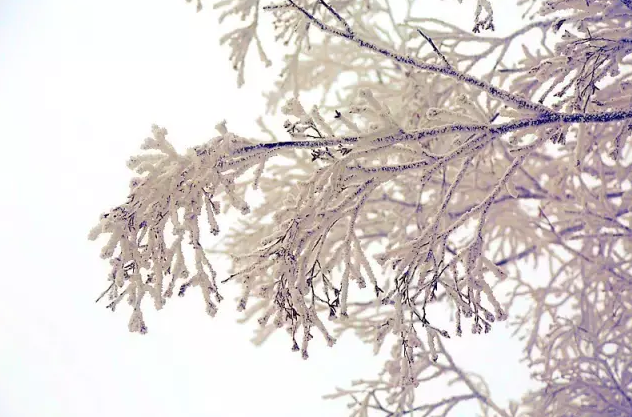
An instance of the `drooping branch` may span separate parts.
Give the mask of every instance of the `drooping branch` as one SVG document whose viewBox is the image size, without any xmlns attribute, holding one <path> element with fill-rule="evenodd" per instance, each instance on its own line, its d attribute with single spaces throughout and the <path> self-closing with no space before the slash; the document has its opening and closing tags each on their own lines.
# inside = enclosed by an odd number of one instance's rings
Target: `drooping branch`
<svg viewBox="0 0 632 417">
<path fill-rule="evenodd" d="M 630 415 L 630 337 L 632 225 L 632 164 L 629 56 L 632 51 L 628 25 L 629 1 L 597 0 L 589 2 L 547 1 L 542 11 L 547 20 L 530 24 L 504 38 L 480 38 L 442 22 L 440 30 L 418 29 L 432 50 L 422 58 L 415 58 L 389 4 L 340 0 L 294 0 L 270 7 L 283 40 L 295 39 L 299 48 L 286 59 L 287 78 L 299 85 L 282 111 L 294 118 L 283 125 L 289 139 L 260 143 L 233 135 L 220 123 L 218 137 L 179 155 L 166 139 L 166 131 L 156 127 L 142 149 L 157 151 L 132 158 L 128 165 L 140 175 L 132 180 L 128 200 L 104 214 L 90 237 L 109 235 L 101 255 L 112 264 L 105 293 L 113 310 L 123 300 L 133 306 L 129 329 L 145 334 L 141 302 L 151 297 L 157 310 L 175 293 L 182 297 L 193 286 L 202 291 L 207 312 L 213 315 L 221 298 L 210 252 L 203 250 L 204 235 L 199 222 L 203 209 L 211 234 L 220 233 L 220 206 L 235 208 L 244 215 L 224 239 L 234 268 L 226 280 L 242 287 L 237 309 L 258 322 L 255 341 L 262 342 L 281 326 L 290 334 L 292 349 L 307 358 L 308 344 L 318 332 L 330 347 L 341 333 L 351 330 L 378 351 L 394 337 L 392 356 L 377 379 L 362 380 L 356 389 L 340 392 L 351 397 L 356 415 L 378 410 L 392 416 L 417 412 L 447 414 L 464 401 L 478 401 L 486 414 L 562 417 L 569 414 L 588 417 L 598 410 L 617 416 Z M 518 331 L 526 330 L 526 355 L 532 371 L 545 385 L 508 411 L 492 401 L 483 382 L 467 375 L 444 351 L 442 339 L 462 335 L 466 319 L 474 334 L 491 332 L 492 324 L 510 317 Z M 342 67 L 359 78 L 333 106 L 333 121 L 320 114 L 324 107 L 304 111 L 298 93 L 332 82 Z M 463 383 L 470 390 L 439 399 L 421 398 L 414 388 L 447 373 Z M 536 27 L 544 34 L 536 50 L 526 46 L 515 68 L 505 68 L 504 54 L 517 37 Z M 519 267 L 527 258 L 549 262 L 550 278 L 532 274 L 524 278 Z M 431 307 L 433 303 L 445 303 L 454 319 L 454 331 L 445 330 Z M 501 54 L 491 71 L 478 78 L 469 69 L 499 49 Z M 253 0 L 225 0 L 225 10 L 251 12 Z M 309 26 L 319 27 L 326 40 L 307 51 Z M 258 208 L 246 202 L 246 189 L 259 188 L 265 199 Z M 239 61 L 246 55 L 239 43 L 253 32 L 231 36 Z M 483 51 L 470 56 L 462 44 L 482 39 Z M 398 37 L 376 24 L 369 18 L 382 13 Z M 527 312 L 511 310 L 515 299 L 532 303 Z M 550 33 L 569 28 L 554 46 Z M 324 82 L 317 72 L 333 64 Z M 566 17 L 553 20 L 548 15 L 559 10 Z M 486 28 L 492 21 L 479 16 L 476 20 Z M 356 295 L 368 287 L 370 298 Z M 290 164 L 271 163 L 278 156 Z M 484 91 L 486 100 L 475 99 Z M 560 100 L 548 105 L 551 96 Z"/>
</svg>

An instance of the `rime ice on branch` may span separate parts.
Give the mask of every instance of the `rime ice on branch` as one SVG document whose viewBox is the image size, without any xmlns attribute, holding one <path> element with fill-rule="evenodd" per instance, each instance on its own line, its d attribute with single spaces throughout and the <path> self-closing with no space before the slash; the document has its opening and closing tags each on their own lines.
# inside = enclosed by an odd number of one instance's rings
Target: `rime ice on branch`
<svg viewBox="0 0 632 417">
<path fill-rule="evenodd" d="M 220 234 L 220 205 L 234 207 L 244 215 L 239 226 L 223 232 L 235 264 L 228 280 L 243 288 L 236 308 L 258 321 L 255 340 L 260 343 L 281 326 L 290 334 L 291 348 L 308 358 L 308 345 L 317 332 L 330 346 L 349 329 L 377 351 L 391 343 L 391 357 L 380 374 L 332 395 L 352 398 L 353 415 L 403 415 L 415 411 L 447 415 L 460 403 L 478 401 L 485 415 L 518 416 L 632 416 L 632 314 L 632 71 L 632 6 L 621 0 L 523 2 L 532 21 L 505 36 L 476 33 L 503 26 L 486 0 L 474 4 L 474 34 L 421 14 L 410 0 L 404 21 L 396 22 L 393 2 L 290 0 L 264 6 L 253 0 L 226 0 L 217 4 L 225 13 L 254 19 L 248 27 L 226 34 L 241 85 L 247 48 L 254 38 L 263 61 L 268 62 L 256 33 L 260 9 L 273 15 L 278 39 L 290 48 L 280 80 L 268 95 L 270 109 L 283 102 L 285 136 L 268 142 L 242 139 L 219 123 L 217 138 L 179 155 L 166 139 L 166 130 L 156 127 L 141 148 L 147 152 L 131 159 L 128 166 L 140 175 L 132 180 L 127 202 L 105 213 L 89 236 L 110 235 L 101 255 L 112 264 L 107 291 L 112 309 L 125 299 L 132 307 L 129 330 L 146 333 L 140 304 L 147 293 L 159 310 L 174 291 L 183 296 L 190 286 L 202 290 L 208 314 L 214 314 L 221 299 L 212 257 L 203 250 L 201 226 Z M 474 334 L 490 332 L 494 323 L 505 319 L 525 339 L 525 359 L 542 387 L 506 407 L 494 401 L 483 380 L 464 371 L 449 353 L 445 339 L 462 335 L 465 323 Z M 414 389 L 428 381 L 444 378 L 461 382 L 449 399 L 431 399 Z M 547 262 L 551 276 L 534 278 L 525 273 L 528 260 Z M 260 189 L 266 201 L 251 210 L 244 198 L 249 186 Z M 299 96 L 318 88 L 322 94 L 320 106 L 306 107 Z M 445 305 L 445 318 L 431 314 L 431 304 Z M 523 56 L 517 63 L 506 60 L 509 51 L 519 49 Z M 527 312 L 514 309 L 518 300 L 533 306 Z M 355 76 L 351 85 L 338 78 L 343 71 Z"/>
</svg>

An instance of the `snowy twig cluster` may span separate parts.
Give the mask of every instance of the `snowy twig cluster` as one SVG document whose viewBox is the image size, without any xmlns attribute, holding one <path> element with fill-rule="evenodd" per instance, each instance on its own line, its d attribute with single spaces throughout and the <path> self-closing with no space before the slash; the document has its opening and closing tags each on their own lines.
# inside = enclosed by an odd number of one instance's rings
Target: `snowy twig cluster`
<svg viewBox="0 0 632 417">
<path fill-rule="evenodd" d="M 253 0 L 223 0 L 215 6 L 252 23 L 225 35 L 240 84 L 244 82 L 244 62 L 253 40 L 264 64 L 270 65 L 259 33 L 259 13 L 269 13 L 275 20 L 276 39 L 288 49 L 280 80 L 268 94 L 270 110 L 283 103 L 285 138 L 259 142 L 242 138 L 219 123 L 217 137 L 180 155 L 168 141 L 166 130 L 157 126 L 128 166 L 138 174 L 131 182 L 127 201 L 104 214 L 89 236 L 110 235 L 101 253 L 112 265 L 107 292 L 112 310 L 124 299 L 132 306 L 129 330 L 146 333 L 141 303 L 148 296 L 159 310 L 175 292 L 182 297 L 193 286 L 203 292 L 207 313 L 214 315 L 222 299 L 212 257 L 202 247 L 205 231 L 224 234 L 234 265 L 228 280 L 243 289 L 236 308 L 259 322 L 256 340 L 262 342 L 279 327 L 288 331 L 292 348 L 307 358 L 310 341 L 318 334 L 330 347 L 348 329 L 378 350 L 389 341 L 392 356 L 376 379 L 357 381 L 353 389 L 340 389 L 333 396 L 351 397 L 352 415 L 448 415 L 461 402 L 478 401 L 485 416 L 632 416 L 632 17 L 632 4 L 623 0 L 519 0 L 527 24 L 501 37 L 489 34 L 502 23 L 487 0 L 476 0 L 472 32 L 424 15 L 412 0 L 289 0 L 263 5 Z M 525 358 L 541 388 L 505 408 L 494 401 L 484 382 L 458 366 L 441 340 L 462 334 L 466 323 L 472 333 L 488 333 L 496 321 L 507 321 L 525 341 Z M 441 400 L 426 397 L 414 389 L 429 380 L 449 377 L 465 390 Z M 219 227 L 222 208 L 234 207 L 244 215 L 240 227 L 225 231 Z M 550 275 L 536 278 L 525 273 L 528 260 L 548 263 Z M 250 207 L 245 197 L 249 186 L 261 191 L 265 202 Z M 303 94 L 320 94 L 320 103 L 306 109 Z M 447 306 L 443 318 L 429 311 L 437 303 Z M 526 312 L 515 307 L 526 301 L 530 307 Z"/>
</svg>

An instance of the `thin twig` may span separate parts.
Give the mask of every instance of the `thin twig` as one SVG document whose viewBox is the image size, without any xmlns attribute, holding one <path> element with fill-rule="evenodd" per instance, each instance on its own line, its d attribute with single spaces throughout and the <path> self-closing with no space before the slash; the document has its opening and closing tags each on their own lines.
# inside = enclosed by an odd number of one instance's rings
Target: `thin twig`
<svg viewBox="0 0 632 417">
<path fill-rule="evenodd" d="M 418 28 L 417 30 L 420 35 L 429 43 L 435 52 L 442 60 L 446 65 L 448 67 L 452 67 L 449 63 L 445 57 L 439 50 L 431 38 L 425 34 Z"/>
<path fill-rule="evenodd" d="M 95 301 L 95 303 L 98 303 L 113 286 L 114 284 L 113 282 Z"/>
<path fill-rule="evenodd" d="M 329 12 L 333 14 L 336 19 L 343 24 L 348 34 L 352 35 L 354 34 L 350 26 L 346 20 L 334 9 L 327 3 L 323 0 L 320 0 L 320 3 L 326 7 L 329 11 Z"/>
</svg>

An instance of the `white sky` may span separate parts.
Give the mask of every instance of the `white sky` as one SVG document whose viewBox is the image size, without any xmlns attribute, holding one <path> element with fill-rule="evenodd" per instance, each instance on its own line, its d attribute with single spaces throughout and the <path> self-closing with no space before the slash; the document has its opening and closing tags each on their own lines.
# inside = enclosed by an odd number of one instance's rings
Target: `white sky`
<svg viewBox="0 0 632 417">
<path fill-rule="evenodd" d="M 249 416 L 347 416 L 345 401 L 322 401 L 319 396 L 333 392 L 335 386 L 348 387 L 352 379 L 373 377 L 382 362 L 372 356 L 372 347 L 359 344 L 348 333 L 332 350 L 315 338 L 307 362 L 290 351 L 290 341 L 283 331 L 260 349 L 248 343 L 253 325 L 237 325 L 232 299 L 222 303 L 218 317 L 209 319 L 195 290 L 182 299 L 172 299 L 159 315 L 147 310 L 148 336 L 127 332 L 128 311 L 123 307 L 113 314 L 93 301 L 104 288 L 107 263 L 98 257 L 101 245 L 87 241 L 87 233 L 103 211 L 125 200 L 130 173 L 124 163 L 149 133 L 152 122 L 168 127 L 171 139 L 181 151 L 215 136 L 214 124 L 226 117 L 230 129 L 245 135 L 257 134 L 253 122 L 264 106 L 257 92 L 267 83 L 259 70 L 246 72 L 246 88 L 237 91 L 225 50 L 219 48 L 216 16 L 209 8 L 200 14 L 182 0 L 112 0 L 97 2 L 74 0 L 0 1 L 0 139 L 3 144 L 0 183 L 0 252 L 3 268 L 0 295 L 0 417 L 34 416 L 59 417 L 138 416 L 228 417 Z M 497 326 L 489 336 L 463 339 L 456 346 L 458 362 L 486 376 L 500 404 L 524 390 L 527 370 L 516 362 L 520 354 L 517 342 L 506 342 L 508 332 Z M 475 415 L 466 409 L 461 416 Z"/>
</svg>

